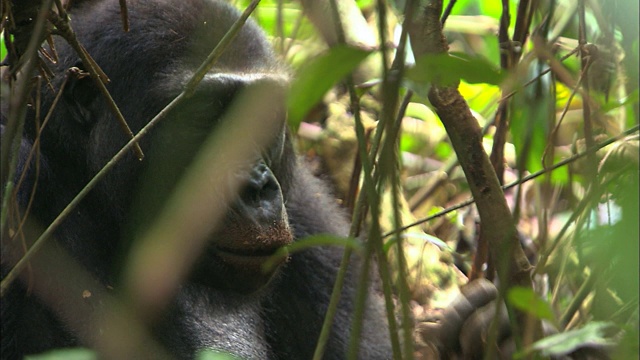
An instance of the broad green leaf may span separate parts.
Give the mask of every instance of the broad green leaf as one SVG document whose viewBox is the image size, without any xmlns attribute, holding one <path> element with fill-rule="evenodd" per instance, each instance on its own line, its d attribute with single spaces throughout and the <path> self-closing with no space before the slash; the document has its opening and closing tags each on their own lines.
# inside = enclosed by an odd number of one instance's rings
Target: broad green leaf
<svg viewBox="0 0 640 360">
<path fill-rule="evenodd" d="M 468 83 L 484 83 L 496 85 L 500 84 L 505 76 L 487 60 L 479 57 L 471 57 L 465 54 L 453 53 L 451 54 L 429 54 L 421 57 L 416 61 L 416 65 L 408 70 L 406 76 L 413 81 L 424 84 L 427 83 L 436 83 L 442 85 L 456 85 L 462 78 Z"/>
<path fill-rule="evenodd" d="M 493 117 L 494 112 L 497 110 L 499 101 L 498 101 L 502 96 L 500 87 L 498 86 L 487 84 L 470 84 L 463 80 L 459 85 L 458 90 L 467 102 L 470 108 L 486 118 Z M 483 127 L 485 124 L 481 124 Z"/>
<path fill-rule="evenodd" d="M 364 9 L 373 6 L 374 2 L 373 0 L 356 0 L 356 3 L 360 9 Z"/>
<path fill-rule="evenodd" d="M 470 14 L 477 15 L 477 9 L 478 5 L 476 0 L 458 0 L 453 7 L 451 15 L 468 15 Z"/>
<path fill-rule="evenodd" d="M 301 67 L 291 87 L 288 100 L 289 124 L 293 129 L 297 129 L 303 118 L 310 109 L 319 102 L 327 91 L 339 81 L 356 68 L 371 52 L 346 46 L 338 46 L 331 49 L 325 54 L 315 59 L 305 66 Z"/>
<path fill-rule="evenodd" d="M 5 58 L 8 52 L 6 47 L 4 37 L 4 33 L 2 32 L 0 32 L 0 60 L 6 59 Z"/>
<path fill-rule="evenodd" d="M 223 352 L 216 350 L 206 349 L 202 349 L 204 350 L 200 350 L 196 356 L 196 360 L 240 360 L 240 358 L 236 356 Z"/>
<path fill-rule="evenodd" d="M 539 319 L 544 319 L 552 321 L 555 319 L 551 306 L 545 301 L 543 300 L 531 289 L 520 287 L 515 287 L 510 289 L 507 295 L 508 302 L 515 307 L 536 317 Z"/>
<path fill-rule="evenodd" d="M 562 356 L 568 354 L 585 345 L 612 345 L 615 343 L 604 336 L 605 330 L 612 324 L 603 322 L 591 322 L 582 328 L 546 337 L 534 343 L 531 348 L 514 355 L 514 359 L 519 359 L 529 355 L 534 352 L 538 352 L 543 356 Z"/>
</svg>

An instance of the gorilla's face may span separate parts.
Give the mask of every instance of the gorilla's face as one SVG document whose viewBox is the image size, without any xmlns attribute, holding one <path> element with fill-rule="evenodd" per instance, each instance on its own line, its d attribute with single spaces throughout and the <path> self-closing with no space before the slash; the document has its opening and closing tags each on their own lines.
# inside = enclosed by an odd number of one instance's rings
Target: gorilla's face
<svg viewBox="0 0 640 360">
<path fill-rule="evenodd" d="M 265 74 L 249 76 L 219 73 L 206 78 L 185 109 L 176 111 L 176 115 L 185 121 L 172 124 L 197 122 L 199 114 L 210 114 L 210 111 L 200 111 L 199 99 L 204 99 L 203 106 L 211 108 L 211 98 L 222 108 L 222 115 L 216 118 L 216 122 L 208 136 L 204 152 L 213 147 L 215 155 L 223 154 L 210 162 L 215 168 L 213 175 L 215 201 L 227 203 L 226 211 L 209 237 L 209 244 L 199 260 L 194 275 L 197 281 L 219 288 L 228 288 L 243 292 L 253 291 L 261 287 L 271 278 L 276 268 L 263 269 L 264 264 L 277 250 L 294 240 L 289 226 L 285 204 L 292 168 L 286 164 L 295 163 L 295 158 L 286 138 L 284 125 L 285 113 L 281 110 L 286 82 L 281 77 Z M 171 135 L 171 142 L 175 145 L 175 134 L 180 131 L 168 123 L 160 131 Z M 225 99 L 223 95 L 235 94 L 228 105 L 217 99 Z M 255 96 L 271 98 L 266 108 Z M 167 149 L 160 133 L 153 146 L 163 143 L 160 148 Z M 256 91 L 255 95 L 243 96 L 252 91 Z M 238 156 L 243 150 L 247 156 Z M 165 168 L 167 163 L 163 158 L 162 163 Z M 270 91 L 268 95 L 259 89 Z"/>
<path fill-rule="evenodd" d="M 140 143 L 146 157 L 141 162 L 130 152 L 96 189 L 95 194 L 104 211 L 104 216 L 119 226 L 125 243 L 117 246 L 123 249 L 151 229 L 198 158 L 215 158 L 209 164 L 211 185 L 201 196 L 211 204 L 223 209 L 210 218 L 203 217 L 200 223 L 206 231 L 207 245 L 198 259 L 193 275 L 194 280 L 219 288 L 248 292 L 255 291 L 269 281 L 275 270 L 263 271 L 263 263 L 277 250 L 293 241 L 285 207 L 288 186 L 296 161 L 285 131 L 284 92 L 288 79 L 274 61 L 266 45 L 252 48 L 231 45 L 213 69 L 203 79 L 192 94 L 163 118 Z M 190 35 L 198 34 L 197 40 L 163 28 L 151 36 L 136 13 L 131 13 L 132 27 L 128 34 L 109 28 L 114 34 L 83 34 L 89 51 L 110 77 L 108 88 L 134 133 L 142 128 L 183 90 L 186 83 L 224 32 L 209 30 L 210 21 L 196 22 L 195 29 L 182 29 Z M 52 122 L 52 136 L 45 140 L 66 159 L 75 158 L 76 166 L 84 171 L 88 179 L 99 171 L 128 140 L 91 78 L 70 77 L 61 103 Z M 267 88 L 265 96 L 272 100 L 258 112 L 244 110 L 256 108 L 251 97 L 239 100 L 248 88 Z M 238 44 L 263 41 L 254 24 L 247 24 L 235 40 Z M 156 41 L 163 46 L 144 46 L 149 49 L 143 56 L 134 52 L 142 41 Z M 60 69 L 84 65 L 78 59 L 69 57 L 59 64 Z M 66 133 L 79 141 L 60 145 L 56 138 L 62 139 Z M 209 152 L 216 142 L 231 144 Z M 73 53 L 67 46 L 61 44 L 60 53 Z M 184 234 L 185 247 L 190 247 L 190 234 Z M 235 123 L 245 123 L 243 130 L 232 129 Z M 100 38 L 100 42 L 90 41 L 92 37 Z M 123 51 L 106 51 L 115 48 Z"/>
<path fill-rule="evenodd" d="M 188 210 L 202 206 L 204 211 L 193 215 L 204 219 L 194 225 L 204 230 L 193 230 L 194 237 L 206 237 L 207 243 L 197 262 L 192 279 L 219 289 L 230 289 L 241 292 L 253 292 L 267 283 L 277 268 L 264 269 L 265 262 L 279 249 L 293 241 L 285 206 L 291 173 L 295 158 L 285 132 L 285 113 L 283 109 L 286 81 L 283 77 L 269 74 L 248 75 L 228 73 L 214 73 L 205 77 L 194 94 L 169 113 L 157 130 L 152 132 L 145 162 L 132 207 L 133 232 L 139 234 L 157 223 L 156 216 L 173 203 L 175 198 L 191 179 L 198 178 L 208 184 L 197 202 L 204 200 L 204 205 L 187 206 Z M 186 238 L 186 244 L 193 240 Z"/>
</svg>

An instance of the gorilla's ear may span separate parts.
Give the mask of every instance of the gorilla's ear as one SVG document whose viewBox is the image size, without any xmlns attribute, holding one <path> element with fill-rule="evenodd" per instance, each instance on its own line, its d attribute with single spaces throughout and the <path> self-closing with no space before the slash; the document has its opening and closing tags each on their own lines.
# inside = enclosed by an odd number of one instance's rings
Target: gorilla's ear
<svg viewBox="0 0 640 360">
<path fill-rule="evenodd" d="M 72 114 L 73 119 L 80 124 L 87 126 L 91 126 L 94 121 L 91 106 L 99 95 L 99 91 L 87 72 L 85 72 L 81 61 L 77 61 L 69 74 L 69 79 L 64 91 L 64 97 Z"/>
</svg>

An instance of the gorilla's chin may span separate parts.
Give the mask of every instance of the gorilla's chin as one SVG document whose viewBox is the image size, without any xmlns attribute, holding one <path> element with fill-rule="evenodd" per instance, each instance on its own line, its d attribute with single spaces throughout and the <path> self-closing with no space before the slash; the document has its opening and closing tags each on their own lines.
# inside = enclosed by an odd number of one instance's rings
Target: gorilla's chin
<svg viewBox="0 0 640 360">
<path fill-rule="evenodd" d="M 248 294 L 256 292 L 265 287 L 278 271 L 280 264 L 272 266 L 267 269 L 264 266 L 270 258 L 270 256 L 259 256 L 239 255 L 221 251 L 210 250 L 201 259 L 197 265 L 191 277 L 194 282 L 216 289 L 230 290 L 242 294 Z M 280 263 L 284 262 L 287 259 L 283 259 Z"/>
</svg>

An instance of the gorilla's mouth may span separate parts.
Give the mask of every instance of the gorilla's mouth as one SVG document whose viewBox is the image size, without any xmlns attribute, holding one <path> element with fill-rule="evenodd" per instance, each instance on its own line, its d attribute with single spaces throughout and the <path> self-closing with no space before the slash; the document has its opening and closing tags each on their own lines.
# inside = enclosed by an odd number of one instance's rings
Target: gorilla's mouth
<svg viewBox="0 0 640 360">
<path fill-rule="evenodd" d="M 216 247 L 216 252 L 224 256 L 230 256 L 248 258 L 267 258 L 274 255 L 282 246 L 271 247 L 263 248 L 235 248 L 220 246 Z"/>
<path fill-rule="evenodd" d="M 279 250 L 283 248 L 281 245 L 276 247 L 262 248 L 240 248 L 218 247 L 214 249 L 215 254 L 224 264 L 233 268 L 237 271 L 257 275 L 270 277 L 281 264 L 287 259 L 286 254 L 280 258 L 273 257 Z M 273 261 L 272 265 L 267 268 L 265 266 L 269 260 Z"/>
<path fill-rule="evenodd" d="M 260 282 L 266 284 L 280 266 L 287 260 L 287 256 L 277 257 L 272 256 L 283 247 L 278 247 L 259 249 L 250 249 L 228 248 L 219 247 L 214 250 L 217 257 L 224 265 L 230 268 L 235 275 L 243 275 L 251 278 L 255 281 L 258 279 L 264 279 Z M 269 266 L 265 265 L 270 261 L 274 262 Z"/>
<path fill-rule="evenodd" d="M 287 227 L 277 229 L 272 229 L 257 236 L 251 236 L 245 241 L 236 241 L 232 244 L 224 243 L 212 246 L 211 251 L 225 263 L 225 265 L 233 267 L 238 271 L 247 272 L 252 272 L 256 274 L 269 275 L 274 272 L 278 265 L 282 264 L 286 259 L 286 254 L 280 258 L 273 257 L 281 249 L 292 242 L 292 237 Z M 273 266 L 269 270 L 262 267 L 270 260 L 274 261 Z"/>
<path fill-rule="evenodd" d="M 217 255 L 226 260 L 248 262 L 246 261 L 263 263 L 277 252 L 277 251 L 293 242 L 293 237 L 290 229 L 286 221 L 279 221 L 267 227 L 257 226 L 246 226 L 242 227 L 238 226 L 228 227 L 216 235 L 212 242 L 211 250 Z"/>
<path fill-rule="evenodd" d="M 213 235 L 210 245 L 198 263 L 194 272 L 194 279 L 199 282 L 219 289 L 223 288 L 235 290 L 242 293 L 251 293 L 261 288 L 269 282 L 278 269 L 288 258 L 286 254 L 281 257 L 274 257 L 281 249 L 293 242 L 293 237 L 287 222 L 279 221 L 268 227 L 254 226 L 228 226 Z M 265 266 L 269 261 L 273 261 L 269 266 Z"/>
</svg>

